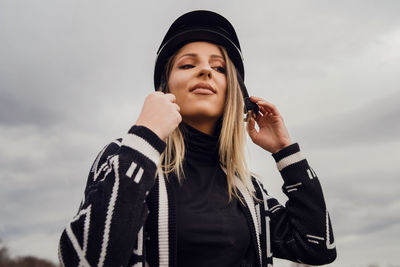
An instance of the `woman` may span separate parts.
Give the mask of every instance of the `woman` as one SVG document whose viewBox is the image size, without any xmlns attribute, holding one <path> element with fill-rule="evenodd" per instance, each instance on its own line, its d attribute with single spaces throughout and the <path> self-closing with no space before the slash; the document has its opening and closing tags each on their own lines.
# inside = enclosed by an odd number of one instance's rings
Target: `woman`
<svg viewBox="0 0 400 267">
<path fill-rule="evenodd" d="M 297 143 L 292 144 L 282 118 L 276 107 L 261 98 L 248 96 L 243 82 L 244 72 L 239 42 L 232 26 L 224 17 L 209 11 L 194 11 L 183 15 L 173 23 L 161 44 L 156 61 L 154 80 L 156 91 L 146 97 L 142 110 L 135 124 L 124 138 L 114 141 L 102 150 L 92 166 L 79 212 L 67 226 L 61 237 L 59 253 L 60 261 L 66 266 L 193 266 L 272 266 L 272 256 L 315 265 L 332 262 L 336 257 L 331 225 L 318 178 L 301 154 Z M 272 154 L 282 175 L 284 182 L 283 190 L 289 199 L 285 207 L 269 196 L 257 178 L 250 175 L 244 156 L 245 132 L 243 118 L 244 107 L 247 114 L 247 131 L 253 142 Z M 255 128 L 255 122 L 260 127 L 259 132 Z"/>
</svg>

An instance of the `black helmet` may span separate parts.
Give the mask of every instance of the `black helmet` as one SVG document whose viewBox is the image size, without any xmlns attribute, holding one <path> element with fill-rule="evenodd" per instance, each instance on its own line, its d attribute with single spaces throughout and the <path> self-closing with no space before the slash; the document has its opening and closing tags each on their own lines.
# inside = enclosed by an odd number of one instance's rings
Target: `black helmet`
<svg viewBox="0 0 400 267">
<path fill-rule="evenodd" d="M 244 76 L 244 71 L 243 60 L 240 45 L 235 31 L 231 23 L 224 17 L 214 12 L 203 10 L 198 10 L 184 14 L 174 21 L 165 36 L 157 52 L 154 75 L 154 85 L 156 91 L 162 85 L 163 87 L 165 67 L 168 60 L 173 53 L 186 44 L 195 41 L 206 41 L 221 45 L 226 49 L 229 57 L 236 67 L 238 79 L 240 84 L 247 109 L 253 109 L 258 106 L 248 99 L 248 94 L 243 82 Z"/>
</svg>

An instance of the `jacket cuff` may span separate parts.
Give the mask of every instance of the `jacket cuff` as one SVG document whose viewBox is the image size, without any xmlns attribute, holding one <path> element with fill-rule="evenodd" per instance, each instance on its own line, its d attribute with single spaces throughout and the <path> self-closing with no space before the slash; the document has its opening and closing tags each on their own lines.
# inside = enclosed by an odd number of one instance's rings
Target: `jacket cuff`
<svg viewBox="0 0 400 267">
<path fill-rule="evenodd" d="M 159 161 L 160 155 L 165 149 L 166 143 L 162 140 L 152 131 L 148 128 L 144 126 L 133 125 L 123 139 L 122 142 L 122 146 L 128 147 L 139 152 L 147 157 L 157 164 Z"/>
<path fill-rule="evenodd" d="M 305 159 L 305 157 L 301 154 L 300 149 L 298 143 L 294 143 L 273 154 L 272 155 L 275 160 L 277 164 L 278 170 L 281 171 L 285 168 L 289 166 L 297 163 Z"/>
</svg>

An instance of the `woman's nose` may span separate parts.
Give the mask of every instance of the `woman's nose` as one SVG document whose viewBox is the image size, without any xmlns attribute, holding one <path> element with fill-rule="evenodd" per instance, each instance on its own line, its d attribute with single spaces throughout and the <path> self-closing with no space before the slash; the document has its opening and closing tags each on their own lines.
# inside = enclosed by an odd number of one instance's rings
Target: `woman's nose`
<svg viewBox="0 0 400 267">
<path fill-rule="evenodd" d="M 212 76 L 212 70 L 211 66 L 207 64 L 203 64 L 202 66 L 201 64 L 201 67 L 199 71 L 199 75 L 200 77 L 204 76 L 208 76 L 206 77 L 211 78 Z"/>
</svg>

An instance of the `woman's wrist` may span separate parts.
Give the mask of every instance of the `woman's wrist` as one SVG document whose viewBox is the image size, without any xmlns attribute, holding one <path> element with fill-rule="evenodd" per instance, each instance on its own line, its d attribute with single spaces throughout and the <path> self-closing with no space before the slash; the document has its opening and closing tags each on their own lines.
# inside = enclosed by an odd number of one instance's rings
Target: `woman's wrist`
<svg viewBox="0 0 400 267">
<path fill-rule="evenodd" d="M 294 143 L 290 140 L 289 140 L 287 141 L 286 141 L 280 144 L 274 148 L 271 152 L 273 154 L 275 154 L 287 147 L 288 147 Z"/>
</svg>

